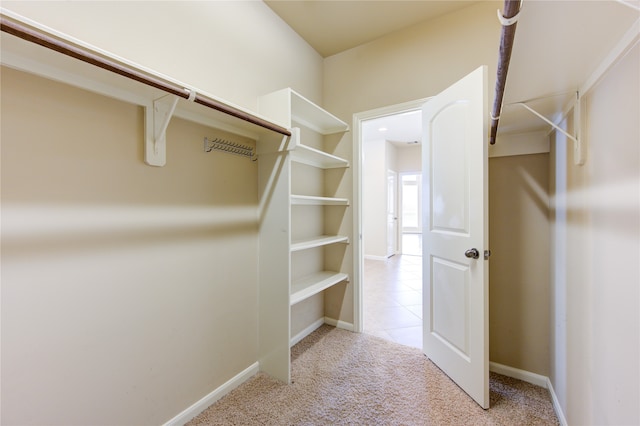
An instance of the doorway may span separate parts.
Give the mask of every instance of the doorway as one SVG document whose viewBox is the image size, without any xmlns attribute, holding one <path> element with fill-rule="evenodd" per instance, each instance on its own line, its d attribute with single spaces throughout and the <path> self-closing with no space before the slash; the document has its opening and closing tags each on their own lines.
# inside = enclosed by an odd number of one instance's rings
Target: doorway
<svg viewBox="0 0 640 426">
<path fill-rule="evenodd" d="M 422 348 L 422 270 L 420 201 L 421 181 L 421 156 L 420 151 L 422 132 L 420 107 L 426 100 L 421 100 L 357 115 L 354 124 L 355 141 L 354 146 L 354 158 L 362 158 L 362 163 L 357 165 L 356 194 L 362 194 L 361 199 L 356 200 L 357 212 L 361 217 L 360 240 L 355 248 L 356 260 L 359 266 L 355 275 L 360 277 L 355 288 L 355 330 L 371 334 L 402 344 Z M 382 226 L 373 228 L 370 223 L 376 220 L 375 197 L 384 199 L 386 206 L 379 222 Z M 386 180 L 386 188 L 374 185 L 376 173 Z M 375 241 L 386 243 L 383 251 L 375 252 Z M 391 249 L 394 226 L 397 250 Z M 375 235 L 382 230 L 387 230 L 387 236 Z M 409 120 L 415 123 L 408 125 Z"/>
</svg>

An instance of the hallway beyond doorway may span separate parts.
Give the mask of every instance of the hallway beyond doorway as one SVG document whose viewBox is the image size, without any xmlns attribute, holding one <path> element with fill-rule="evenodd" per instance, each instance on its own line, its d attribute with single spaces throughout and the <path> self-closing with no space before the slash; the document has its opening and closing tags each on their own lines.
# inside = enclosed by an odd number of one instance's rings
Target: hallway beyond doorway
<svg viewBox="0 0 640 426">
<path fill-rule="evenodd" d="M 402 233 L 402 254 L 407 255 L 418 256 L 422 256 L 422 234 L 418 233 Z"/>
<path fill-rule="evenodd" d="M 422 256 L 404 254 L 393 256 L 385 260 L 364 259 L 364 332 L 395 342 L 422 349 Z M 413 238 L 413 244 L 418 244 L 419 240 Z M 415 236 L 420 234 L 406 234 Z M 403 247 L 405 246 L 403 237 Z"/>
</svg>

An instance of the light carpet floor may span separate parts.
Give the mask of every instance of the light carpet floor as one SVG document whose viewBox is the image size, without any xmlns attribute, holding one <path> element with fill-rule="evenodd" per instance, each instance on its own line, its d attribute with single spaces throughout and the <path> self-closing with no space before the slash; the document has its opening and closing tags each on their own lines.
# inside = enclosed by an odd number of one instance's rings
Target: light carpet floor
<svg viewBox="0 0 640 426">
<path fill-rule="evenodd" d="M 258 374 L 218 401 L 191 421 L 188 425 L 464 425 L 558 425 L 548 390 L 518 380 L 491 373 L 490 396 L 491 407 L 488 411 L 481 408 L 417 349 L 401 345 L 365 334 L 351 332 L 324 325 L 292 348 L 292 384 L 286 385 L 262 373 Z"/>
</svg>

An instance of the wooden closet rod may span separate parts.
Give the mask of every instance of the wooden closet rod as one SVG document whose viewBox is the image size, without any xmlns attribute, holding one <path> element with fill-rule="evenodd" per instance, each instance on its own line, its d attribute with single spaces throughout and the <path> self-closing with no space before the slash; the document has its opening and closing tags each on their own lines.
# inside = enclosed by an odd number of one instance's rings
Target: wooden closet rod
<svg viewBox="0 0 640 426">
<path fill-rule="evenodd" d="M 517 23 L 517 19 L 510 21 L 518 15 L 521 7 L 521 0 L 505 0 L 504 5 L 504 9 L 501 21 L 502 25 L 496 81 L 495 92 L 495 96 L 491 118 L 490 144 L 495 144 L 499 119 L 501 113 L 506 80 L 510 61 Z"/>
<path fill-rule="evenodd" d="M 77 46 L 51 36 L 43 32 L 2 16 L 0 23 L 0 30 L 25 40 L 112 72 L 185 99 L 190 99 L 192 92 L 186 88 L 109 59 Z M 291 136 L 291 132 L 285 128 L 253 115 L 205 96 L 196 93 L 192 101 L 207 107 L 286 136 Z"/>
</svg>

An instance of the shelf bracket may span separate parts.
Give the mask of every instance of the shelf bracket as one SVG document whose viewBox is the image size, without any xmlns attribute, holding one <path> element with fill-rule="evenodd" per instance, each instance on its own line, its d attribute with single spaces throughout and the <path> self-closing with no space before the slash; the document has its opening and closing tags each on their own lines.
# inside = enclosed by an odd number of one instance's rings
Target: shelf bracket
<svg viewBox="0 0 640 426">
<path fill-rule="evenodd" d="M 580 133 L 582 123 L 581 108 L 582 101 L 578 93 L 576 96 L 576 101 L 574 109 L 574 128 L 579 130 L 576 131 L 576 136 L 569 133 L 552 121 L 548 119 L 541 114 L 530 107 L 523 102 L 517 102 L 509 105 L 519 105 L 526 109 L 548 124 L 554 129 L 564 135 L 573 142 L 574 160 L 574 165 L 584 165 L 586 161 L 586 146 Z"/>
<path fill-rule="evenodd" d="M 167 95 L 154 100 L 152 104 L 145 107 L 145 163 L 151 166 L 163 167 L 166 163 L 166 130 L 175 110 L 179 98 L 174 95 Z"/>
</svg>

